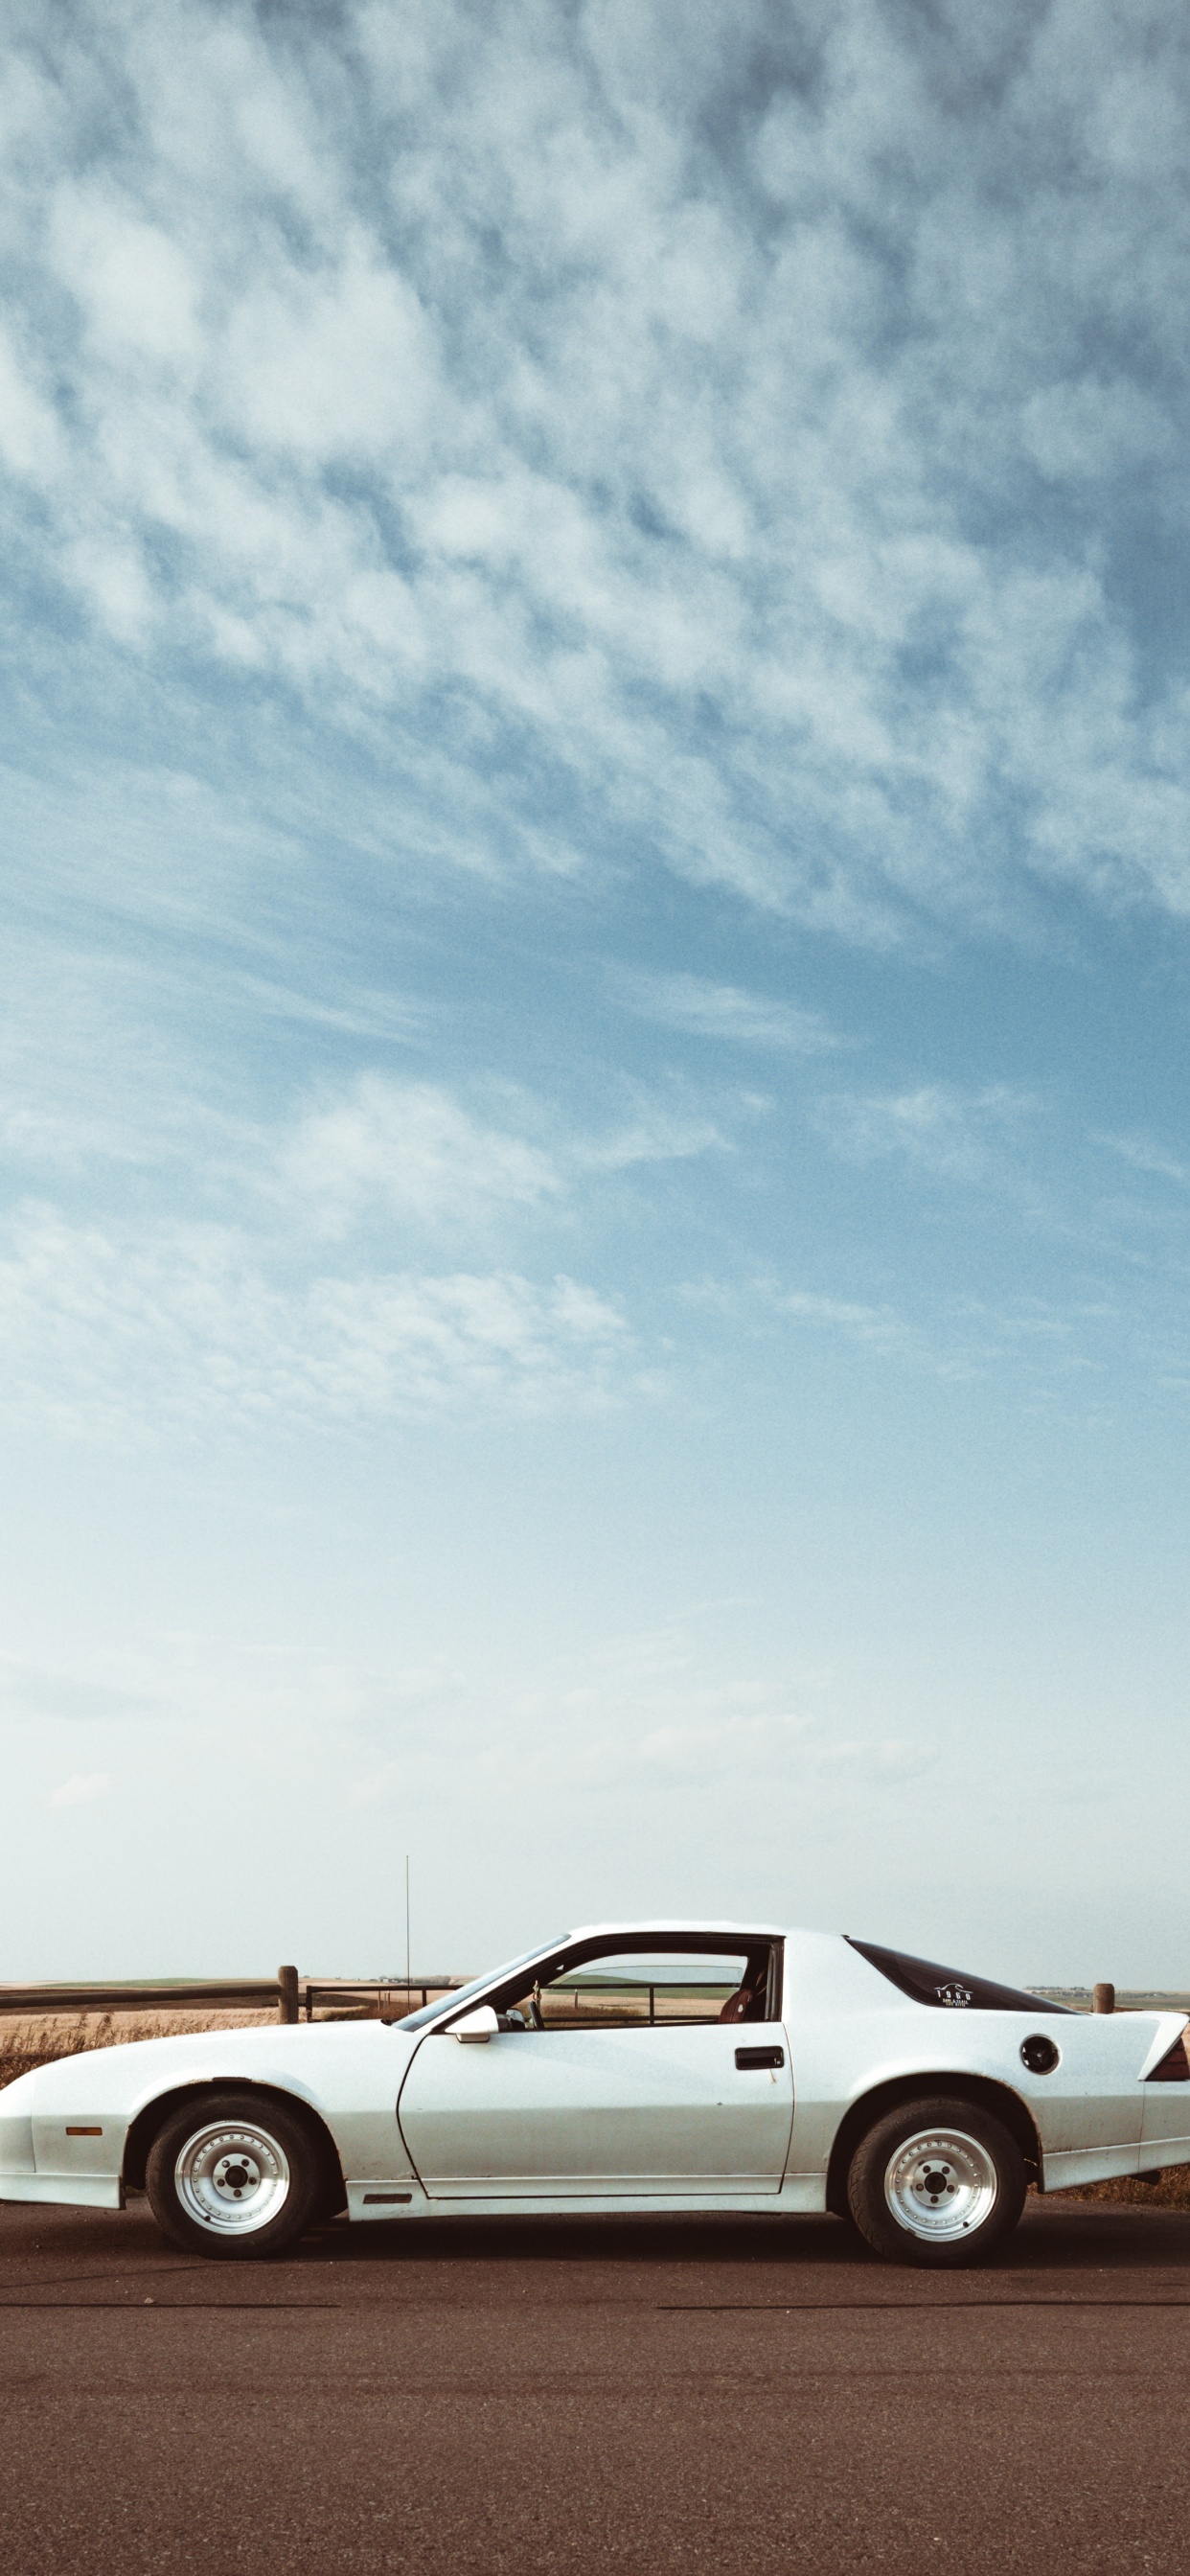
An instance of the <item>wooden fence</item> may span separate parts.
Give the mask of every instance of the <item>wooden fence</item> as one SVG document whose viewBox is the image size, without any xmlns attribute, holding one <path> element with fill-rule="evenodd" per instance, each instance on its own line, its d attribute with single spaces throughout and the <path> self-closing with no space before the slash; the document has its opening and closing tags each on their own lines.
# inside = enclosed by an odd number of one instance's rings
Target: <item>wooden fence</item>
<svg viewBox="0 0 1190 2576">
<path fill-rule="evenodd" d="M 274 2008 L 283 2024 L 313 2019 L 315 2008 L 366 2013 L 393 2020 L 435 1996 L 452 1992 L 466 1981 L 449 1975 L 354 1980 L 313 1978 L 301 1975 L 295 1965 L 282 1965 L 273 1979 L 182 1981 L 111 1985 L 0 1985 L 0 2014 L 20 2015 L 185 2010 Z"/>
</svg>

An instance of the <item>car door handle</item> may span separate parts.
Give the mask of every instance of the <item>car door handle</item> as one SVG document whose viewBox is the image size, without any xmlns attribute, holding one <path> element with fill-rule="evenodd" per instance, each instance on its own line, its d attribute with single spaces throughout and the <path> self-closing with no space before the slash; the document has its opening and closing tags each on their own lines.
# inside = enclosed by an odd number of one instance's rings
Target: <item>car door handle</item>
<svg viewBox="0 0 1190 2576">
<path fill-rule="evenodd" d="M 785 2062 L 784 2049 L 778 2045 L 750 2047 L 737 2047 L 735 2051 L 735 2067 L 741 2071 L 775 2069 L 782 2068 Z"/>
</svg>

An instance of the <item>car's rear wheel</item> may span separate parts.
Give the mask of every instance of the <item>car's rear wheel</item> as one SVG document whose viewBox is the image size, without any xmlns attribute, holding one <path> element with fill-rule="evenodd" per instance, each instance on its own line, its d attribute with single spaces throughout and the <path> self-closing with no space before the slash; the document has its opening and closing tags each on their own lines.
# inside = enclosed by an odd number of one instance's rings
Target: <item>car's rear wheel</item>
<svg viewBox="0 0 1190 2576">
<path fill-rule="evenodd" d="M 317 2144 L 299 2115 L 274 2100 L 245 2091 L 227 2091 L 188 2101 L 164 2122 L 149 2151 L 145 2176 L 147 2196 L 159 2227 L 178 2245 L 211 2258 L 256 2259 L 281 2251 L 300 2235 L 315 2209 L 324 2178 Z"/>
<path fill-rule="evenodd" d="M 866 2241 L 888 2260 L 942 2268 L 970 2265 L 986 2258 L 1006 2239 L 1019 2220 L 1025 2197 L 1026 2177 L 1022 2152 L 1004 2122 L 983 2107 L 960 2099 L 930 2098 L 904 2104 L 878 2120 L 857 2145 L 849 2168 L 847 2196 L 850 2214 Z"/>
</svg>

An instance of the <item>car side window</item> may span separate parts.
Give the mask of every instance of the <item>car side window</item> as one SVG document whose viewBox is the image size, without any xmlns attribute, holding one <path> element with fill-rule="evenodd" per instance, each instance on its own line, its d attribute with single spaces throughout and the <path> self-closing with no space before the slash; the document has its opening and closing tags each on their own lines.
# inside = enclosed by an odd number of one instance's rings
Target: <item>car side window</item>
<svg viewBox="0 0 1190 2576">
<path fill-rule="evenodd" d="M 669 1951 L 615 1950 L 568 1965 L 511 2000 L 501 2017 L 504 2028 L 534 2030 L 619 2030 L 644 2027 L 692 2026 L 766 2017 L 770 1951 L 767 1944 L 762 1951 L 686 1953 Z"/>
</svg>

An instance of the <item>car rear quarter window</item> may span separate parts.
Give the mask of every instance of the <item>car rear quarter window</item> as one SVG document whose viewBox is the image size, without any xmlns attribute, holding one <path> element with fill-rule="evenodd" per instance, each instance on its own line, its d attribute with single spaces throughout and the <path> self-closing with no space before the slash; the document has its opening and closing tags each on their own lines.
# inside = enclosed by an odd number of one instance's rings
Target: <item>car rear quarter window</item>
<svg viewBox="0 0 1190 2576">
<path fill-rule="evenodd" d="M 915 2002 L 936 2008 L 1025 2012 L 1032 2016 L 1068 2013 L 1072 2008 L 987 1978 L 846 1936 L 850 1945 L 891 1983 Z"/>
</svg>

